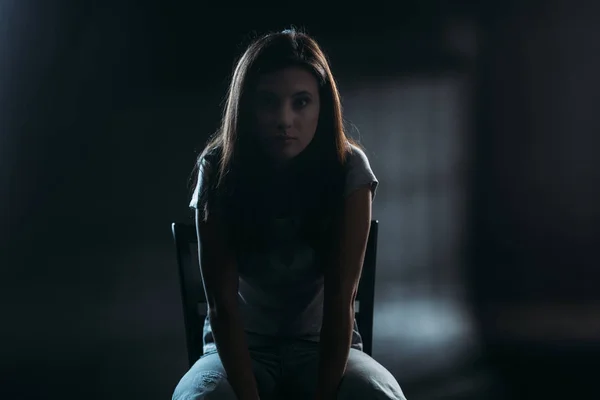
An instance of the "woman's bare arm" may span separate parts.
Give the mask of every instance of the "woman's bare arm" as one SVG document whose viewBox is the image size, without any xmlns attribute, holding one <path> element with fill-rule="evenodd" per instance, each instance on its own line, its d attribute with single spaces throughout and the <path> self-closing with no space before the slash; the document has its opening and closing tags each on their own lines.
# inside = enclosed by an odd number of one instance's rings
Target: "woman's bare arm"
<svg viewBox="0 0 600 400">
<path fill-rule="evenodd" d="M 325 272 L 323 321 L 321 332 L 321 347 L 317 389 L 317 399 L 321 400 L 337 398 L 337 389 L 345 371 L 351 344 L 354 318 L 354 304 L 365 254 L 370 227 L 372 194 L 370 187 L 366 186 L 357 190 L 346 198 L 343 211 L 340 216 L 337 224 L 336 241 L 330 261 L 326 267 Z"/>
<path fill-rule="evenodd" d="M 239 400 L 258 400 L 259 397 L 237 299 L 239 278 L 234 254 L 226 244 L 223 224 L 211 214 L 205 222 L 201 212 L 196 211 L 196 223 L 201 261 L 201 270 L 208 306 L 208 313 L 217 349 L 229 381 Z"/>
</svg>

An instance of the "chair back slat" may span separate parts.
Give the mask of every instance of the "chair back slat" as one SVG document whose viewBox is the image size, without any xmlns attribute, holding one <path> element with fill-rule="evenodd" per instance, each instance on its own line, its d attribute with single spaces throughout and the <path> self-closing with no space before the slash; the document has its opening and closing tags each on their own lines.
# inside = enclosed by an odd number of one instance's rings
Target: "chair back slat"
<svg viewBox="0 0 600 400">
<path fill-rule="evenodd" d="M 363 342 L 363 351 L 370 355 L 372 354 L 373 332 L 374 306 L 375 279 L 376 273 L 376 258 L 378 231 L 378 220 L 372 220 L 371 224 L 359 286 L 357 294 L 358 308 L 355 303 L 355 317 Z"/>
</svg>

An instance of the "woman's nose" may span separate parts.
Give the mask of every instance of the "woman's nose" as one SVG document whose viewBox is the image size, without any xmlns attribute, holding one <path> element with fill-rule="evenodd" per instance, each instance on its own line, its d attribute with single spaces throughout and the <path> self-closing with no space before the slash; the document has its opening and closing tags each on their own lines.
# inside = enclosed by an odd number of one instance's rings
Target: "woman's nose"
<svg viewBox="0 0 600 400">
<path fill-rule="evenodd" d="M 277 129 L 288 129 L 292 126 L 293 120 L 293 111 L 290 107 L 286 105 L 282 105 L 278 111 L 277 122 Z"/>
</svg>

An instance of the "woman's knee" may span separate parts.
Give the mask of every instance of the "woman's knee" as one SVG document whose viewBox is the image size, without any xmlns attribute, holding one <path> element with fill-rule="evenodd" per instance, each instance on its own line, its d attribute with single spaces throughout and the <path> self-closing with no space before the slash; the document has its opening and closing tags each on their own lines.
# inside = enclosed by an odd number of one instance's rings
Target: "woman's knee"
<svg viewBox="0 0 600 400">
<path fill-rule="evenodd" d="M 236 400 L 236 397 L 225 376 L 217 371 L 201 371 L 189 379 L 182 379 L 175 389 L 173 396 L 173 400 Z"/>
<path fill-rule="evenodd" d="M 364 400 L 368 399 L 379 400 L 406 400 L 406 399 L 397 381 L 389 371 L 376 361 L 364 353 L 352 348 L 345 374 L 340 384 L 338 395 L 339 400 Z"/>
<path fill-rule="evenodd" d="M 206 356 L 197 361 L 181 379 L 175 389 L 172 398 L 174 400 L 236 400 L 236 397 L 227 380 L 226 375 L 216 353 L 214 357 Z"/>
</svg>

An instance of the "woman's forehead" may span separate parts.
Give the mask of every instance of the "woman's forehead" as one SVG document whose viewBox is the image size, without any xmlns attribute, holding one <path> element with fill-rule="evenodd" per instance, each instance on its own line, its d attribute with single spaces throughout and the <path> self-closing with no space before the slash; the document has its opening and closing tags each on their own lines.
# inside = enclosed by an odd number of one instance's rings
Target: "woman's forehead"
<svg viewBox="0 0 600 400">
<path fill-rule="evenodd" d="M 318 84 L 316 79 L 312 73 L 301 67 L 289 67 L 264 74 L 259 77 L 257 84 L 257 91 L 266 91 L 281 94 L 292 94 L 300 92 L 306 92 L 313 93 L 318 91 Z"/>
</svg>

